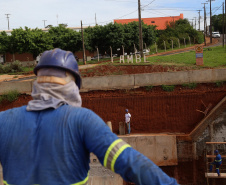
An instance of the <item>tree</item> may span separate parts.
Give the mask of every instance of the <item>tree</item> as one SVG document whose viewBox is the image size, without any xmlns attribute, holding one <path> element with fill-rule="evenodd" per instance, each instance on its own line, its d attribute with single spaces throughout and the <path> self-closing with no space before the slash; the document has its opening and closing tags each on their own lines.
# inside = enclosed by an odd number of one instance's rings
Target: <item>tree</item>
<svg viewBox="0 0 226 185">
<path fill-rule="evenodd" d="M 114 53 L 118 53 L 117 49 L 122 47 L 122 45 L 123 45 L 126 52 L 129 52 L 134 50 L 134 43 L 137 48 L 139 45 L 139 37 L 138 39 L 139 31 L 138 22 L 133 22 L 126 24 L 110 23 L 104 26 L 100 26 L 98 25 L 92 28 L 90 27 L 86 29 L 85 30 L 85 38 L 87 47 L 86 48 L 92 51 L 95 51 L 97 46 L 100 52 L 100 53 L 105 54 L 105 52 L 109 54 L 110 54 L 110 46 L 111 46 Z M 155 26 L 151 26 L 147 25 L 143 24 L 143 39 L 145 44 L 149 45 L 154 42 L 155 38 L 156 40 Z M 120 51 L 120 54 L 122 54 L 122 51 Z"/>
<path fill-rule="evenodd" d="M 181 19 L 171 23 L 171 22 L 167 24 L 167 26 L 165 30 L 159 30 L 158 33 L 159 37 L 158 42 L 158 46 L 162 49 L 164 49 L 163 41 L 165 41 L 166 45 L 166 48 L 170 48 L 171 46 L 171 40 L 173 40 L 174 44 L 174 46 L 177 46 L 178 40 L 179 39 L 180 41 L 184 41 L 184 38 L 188 44 L 189 36 L 191 40 L 192 41 L 199 44 L 200 44 L 204 42 L 204 38 L 202 33 L 200 32 L 199 32 L 192 27 L 187 19 Z"/>
<path fill-rule="evenodd" d="M 223 15 L 221 14 L 217 15 L 212 16 L 212 22 L 213 30 L 216 31 L 220 31 L 218 32 L 222 33 L 223 23 Z"/>
<path fill-rule="evenodd" d="M 52 43 L 51 37 L 50 37 L 49 33 L 44 32 L 40 29 L 30 29 L 27 27 L 24 28 L 26 29 L 18 28 L 20 29 L 15 29 L 11 32 L 11 36 L 9 36 L 8 51 L 8 52 L 13 53 L 17 53 L 15 52 L 22 53 L 32 53 L 34 58 L 40 54 L 38 53 L 44 52 L 42 51 L 48 50 L 53 48 Z"/>
<path fill-rule="evenodd" d="M 61 24 L 57 27 L 52 27 L 49 29 L 49 33 L 53 42 L 53 47 L 55 48 L 59 48 L 64 50 L 68 50 L 73 52 L 78 51 L 82 49 L 82 42 L 80 33 L 76 31 L 74 31 L 68 28 L 66 28 L 66 26 Z"/>
<path fill-rule="evenodd" d="M 7 52 L 8 47 L 9 43 L 9 37 L 5 31 L 1 32 L 0 33 L 0 53 L 3 53 Z"/>
</svg>

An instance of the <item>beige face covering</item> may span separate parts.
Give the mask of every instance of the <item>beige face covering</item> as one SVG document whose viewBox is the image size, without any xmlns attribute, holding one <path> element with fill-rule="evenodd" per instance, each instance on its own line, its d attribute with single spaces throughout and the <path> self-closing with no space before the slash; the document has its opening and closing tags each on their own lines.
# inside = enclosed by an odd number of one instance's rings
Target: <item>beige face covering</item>
<svg viewBox="0 0 226 185">
<path fill-rule="evenodd" d="M 36 81 L 34 81 L 32 89 L 32 96 L 33 100 L 29 101 L 27 108 L 26 107 L 27 111 L 37 111 L 44 110 L 49 108 L 53 108 L 56 109 L 61 106 L 66 104 L 75 107 L 81 107 L 82 103 L 81 97 L 79 91 L 79 89 L 75 82 L 75 79 L 71 73 L 61 69 L 53 68 L 43 68 L 38 71 L 38 72 Z"/>
<path fill-rule="evenodd" d="M 57 84 L 64 85 L 70 82 L 70 81 L 74 81 L 75 83 L 75 77 L 70 73 L 65 71 L 65 70 L 54 68 L 42 68 L 44 69 L 40 69 L 37 74 L 37 83 L 53 83 Z"/>
<path fill-rule="evenodd" d="M 62 85 L 64 85 L 70 82 L 71 81 L 75 81 L 74 75 L 73 77 L 70 73 L 66 72 L 66 77 L 62 78 L 54 76 L 38 76 L 37 79 L 37 83 L 54 83 Z"/>
</svg>

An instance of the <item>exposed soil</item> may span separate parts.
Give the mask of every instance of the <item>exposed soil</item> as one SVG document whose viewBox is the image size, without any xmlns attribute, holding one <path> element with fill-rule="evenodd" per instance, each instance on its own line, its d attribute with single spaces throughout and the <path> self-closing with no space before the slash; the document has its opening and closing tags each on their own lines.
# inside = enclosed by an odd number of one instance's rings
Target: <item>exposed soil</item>
<svg viewBox="0 0 226 185">
<path fill-rule="evenodd" d="M 81 93 L 83 102 L 83 106 L 92 110 L 102 117 L 105 122 L 110 121 L 112 122 L 113 131 L 117 134 L 119 133 L 119 123 L 124 121 L 125 108 L 128 108 L 132 116 L 131 123 L 132 133 L 189 133 L 204 117 L 204 112 L 207 106 L 211 104 L 209 111 L 222 99 L 226 96 L 226 83 L 219 87 L 216 86 L 216 82 L 211 84 L 197 84 L 196 89 L 189 89 L 188 87 L 180 86 L 176 86 L 173 92 L 167 92 L 163 90 L 161 86 L 150 88 L 152 87 L 143 87 L 135 89 L 116 90 L 106 91 L 92 91 L 85 93 Z M 0 106 L 0 112 L 14 107 L 18 107 L 22 105 L 25 105 L 33 98 L 28 95 L 21 95 L 17 101 L 11 103 L 7 102 L 2 102 Z"/>
<path fill-rule="evenodd" d="M 204 67 L 192 66 L 185 66 L 187 67 L 181 66 L 173 66 L 151 65 L 125 65 L 115 66 L 110 63 L 107 65 L 101 65 L 91 68 L 84 69 L 80 70 L 81 75 L 83 78 L 88 77 L 99 76 L 114 75 L 133 74 L 144 73 L 163 72 L 182 71 L 194 70 L 194 68 L 197 69 L 202 68 Z M 211 69 L 206 67 L 205 69 Z"/>
</svg>

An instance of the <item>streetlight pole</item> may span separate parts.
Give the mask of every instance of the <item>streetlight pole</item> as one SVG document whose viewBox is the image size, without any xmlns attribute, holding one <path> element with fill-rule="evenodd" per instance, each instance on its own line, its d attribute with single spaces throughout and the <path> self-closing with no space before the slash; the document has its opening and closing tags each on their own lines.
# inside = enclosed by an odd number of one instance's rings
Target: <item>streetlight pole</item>
<svg viewBox="0 0 226 185">
<path fill-rule="evenodd" d="M 81 21 L 81 30 L 82 38 L 83 52 L 83 62 L 85 66 L 86 64 L 86 59 L 85 48 L 84 39 L 83 28 L 82 19 Z"/>
<path fill-rule="evenodd" d="M 211 6 L 211 2 L 216 0 L 210 0 L 206 2 L 210 2 L 210 31 L 209 29 L 210 33 L 210 43 L 212 43 L 212 17 Z"/>
<path fill-rule="evenodd" d="M 8 24 L 8 31 L 9 29 L 9 15 L 11 14 L 4 14 L 7 16 Z"/>
<path fill-rule="evenodd" d="M 203 6 L 204 10 L 204 35 L 205 47 L 206 45 L 206 10 L 205 5 L 207 4 L 209 3 L 202 3 L 200 4 L 204 4 L 204 8 Z"/>
<path fill-rule="evenodd" d="M 141 15 L 140 0 L 138 0 L 138 10 L 139 24 L 139 48 L 141 57 L 143 57 L 143 44 L 142 29 Z"/>
<path fill-rule="evenodd" d="M 46 27 L 45 24 L 45 22 L 48 20 L 43 20 L 44 24 L 44 29 Z"/>
</svg>

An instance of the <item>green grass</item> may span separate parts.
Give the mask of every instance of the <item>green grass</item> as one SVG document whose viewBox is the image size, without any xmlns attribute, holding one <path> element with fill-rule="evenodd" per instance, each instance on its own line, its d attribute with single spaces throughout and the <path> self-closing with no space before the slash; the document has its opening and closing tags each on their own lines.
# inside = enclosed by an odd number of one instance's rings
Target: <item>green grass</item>
<svg viewBox="0 0 226 185">
<path fill-rule="evenodd" d="M 198 86 L 197 85 L 196 83 L 189 83 L 187 84 L 183 84 L 182 86 L 186 88 L 193 89 L 194 89 Z"/>
<path fill-rule="evenodd" d="M 162 89 L 165 91 L 170 92 L 174 91 L 175 87 L 174 85 L 162 85 Z"/>
<path fill-rule="evenodd" d="M 195 51 L 189 51 L 191 52 L 187 52 L 173 55 L 165 56 L 157 56 L 148 58 L 148 62 L 149 61 L 154 64 L 169 65 L 189 66 L 192 66 L 196 64 L 196 56 Z M 204 63 L 203 67 L 226 67 L 226 53 L 225 49 L 222 46 L 218 46 L 218 47 L 211 48 L 210 50 L 204 48 L 203 55 L 203 59 Z"/>
<path fill-rule="evenodd" d="M 216 87 L 221 87 L 226 83 L 223 81 L 219 81 L 215 82 Z"/>
<path fill-rule="evenodd" d="M 11 102 L 15 101 L 16 100 L 17 100 L 20 95 L 20 93 L 18 91 L 14 90 L 7 92 L 0 96 L 0 103 L 4 100 Z"/>
</svg>

